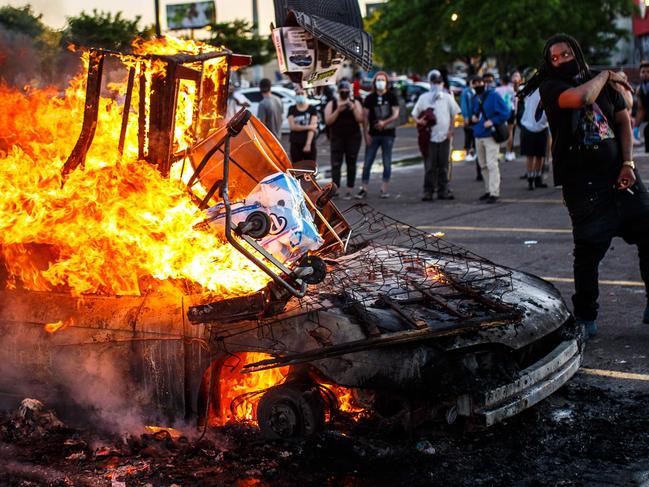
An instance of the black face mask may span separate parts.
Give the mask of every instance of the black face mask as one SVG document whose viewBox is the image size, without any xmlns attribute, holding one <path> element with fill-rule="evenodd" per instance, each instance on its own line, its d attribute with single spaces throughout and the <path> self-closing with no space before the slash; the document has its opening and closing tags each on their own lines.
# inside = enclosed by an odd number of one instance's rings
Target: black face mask
<svg viewBox="0 0 649 487">
<path fill-rule="evenodd" d="M 474 87 L 475 92 L 479 95 L 483 94 L 485 90 L 485 86 L 483 85 L 479 85 Z"/>
<path fill-rule="evenodd" d="M 562 77 L 568 78 L 572 78 L 576 76 L 580 73 L 580 68 L 578 63 L 576 59 L 571 59 L 573 60 L 563 63 L 556 67 L 554 67 L 555 72 Z"/>
<path fill-rule="evenodd" d="M 343 91 L 339 91 L 339 93 L 341 100 L 345 100 L 349 98 L 350 94 L 350 92 L 345 90 Z"/>
</svg>

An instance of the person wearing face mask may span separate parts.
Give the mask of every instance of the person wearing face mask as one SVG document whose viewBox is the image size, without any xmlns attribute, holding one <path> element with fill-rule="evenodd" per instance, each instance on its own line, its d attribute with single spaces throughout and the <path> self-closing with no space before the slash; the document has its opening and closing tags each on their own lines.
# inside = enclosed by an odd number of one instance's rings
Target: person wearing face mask
<svg viewBox="0 0 649 487">
<path fill-rule="evenodd" d="M 464 121 L 464 127 L 465 142 L 464 147 L 466 154 L 465 160 L 468 162 L 476 161 L 477 180 L 481 181 L 482 177 L 475 153 L 475 142 L 471 120 L 473 113 L 473 104 L 475 96 L 475 90 L 474 88 L 475 82 L 478 77 L 474 75 L 469 77 L 467 85 L 463 90 L 460 97 L 460 103 L 461 111 Z"/>
<path fill-rule="evenodd" d="M 399 116 L 399 107 L 397 97 L 388 90 L 388 75 L 380 70 L 374 77 L 372 85 L 372 93 L 367 96 L 364 102 L 364 114 L 363 123 L 366 147 L 365 152 L 365 157 L 362 175 L 362 188 L 355 197 L 359 199 L 367 198 L 371 168 L 380 147 L 382 149 L 383 173 L 380 198 L 389 198 L 388 188 L 391 172 L 392 150 L 396 133 L 394 125 Z"/>
<path fill-rule="evenodd" d="M 649 193 L 636 172 L 632 156 L 632 133 L 629 111 L 622 92 L 633 90 L 620 74 L 607 70 L 597 73 L 590 70 L 578 42 L 568 34 L 558 34 L 547 40 L 543 53 L 543 63 L 521 92 L 521 96 L 526 96 L 539 87 L 543 107 L 546 113 L 552 135 L 553 169 L 555 184 L 562 186 L 564 200 L 572 222 L 575 292 L 573 296 L 574 315 L 590 337 L 597 333 L 598 268 L 614 236 L 619 236 L 629 243 L 637 245 L 642 279 L 649 290 Z M 649 306 L 646 306 L 643 318 L 644 323 L 649 323 Z"/>
<path fill-rule="evenodd" d="M 318 126 L 318 116 L 316 108 L 308 104 L 307 100 L 306 93 L 301 86 L 297 86 L 295 90 L 296 95 L 295 100 L 296 104 L 290 107 L 288 113 L 288 119 L 290 131 L 289 139 L 290 145 L 290 153 L 291 161 L 294 163 L 304 160 L 316 160 L 317 154 L 315 142 L 315 137 Z"/>
<path fill-rule="evenodd" d="M 636 93 L 637 109 L 635 119 L 634 138 L 639 140 L 639 129 L 642 123 L 649 121 L 649 62 L 645 61 L 640 64 L 640 76 L 641 82 Z M 649 152 L 649 123 L 647 123 L 644 128 L 645 152 Z"/>
<path fill-rule="evenodd" d="M 510 117 L 510 111 L 502 98 L 495 90 L 492 84 L 488 84 L 481 79 L 475 83 L 476 98 L 474 105 L 474 114 L 472 119 L 479 163 L 484 181 L 485 192 L 479 199 L 488 203 L 496 203 L 500 196 L 500 171 L 498 157 L 500 144 L 494 140 L 493 134 L 496 126 L 504 123 Z"/>
<path fill-rule="evenodd" d="M 341 169 L 344 158 L 347 172 L 346 191 L 342 198 L 346 200 L 351 199 L 355 182 L 356 170 L 356 164 L 362 140 L 360 125 L 363 121 L 363 109 L 361 103 L 352 96 L 352 85 L 346 80 L 340 80 L 338 88 L 337 96 L 327 103 L 325 110 L 325 122 L 329 129 L 332 180 L 339 189 L 341 185 Z"/>
<path fill-rule="evenodd" d="M 461 111 L 453 96 L 443 90 L 443 79 L 440 71 L 433 69 L 428 73 L 428 80 L 431 85 L 430 91 L 421 95 L 418 99 L 412 111 L 412 116 L 418 125 L 426 125 L 429 121 L 424 115 L 428 109 L 432 109 L 435 119 L 435 123 L 430 129 L 428 149 L 424 164 L 425 169 L 422 201 L 432 201 L 434 192 L 437 191 L 437 196 L 441 201 L 455 199 L 449 187 L 448 174 L 449 160 L 455 116 Z"/>
</svg>

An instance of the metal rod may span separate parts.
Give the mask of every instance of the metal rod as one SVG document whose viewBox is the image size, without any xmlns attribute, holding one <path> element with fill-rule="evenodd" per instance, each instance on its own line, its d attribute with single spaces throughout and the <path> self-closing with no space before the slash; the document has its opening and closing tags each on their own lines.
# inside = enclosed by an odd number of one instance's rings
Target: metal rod
<svg viewBox="0 0 649 487">
<path fill-rule="evenodd" d="M 225 212 L 225 235 L 228 242 L 255 264 L 259 268 L 278 284 L 283 287 L 293 295 L 300 298 L 306 294 L 307 284 L 301 280 L 301 290 L 297 290 L 287 282 L 271 270 L 259 259 L 252 254 L 237 241 L 232 234 L 231 208 L 228 193 L 229 169 L 230 135 L 226 135 L 224 149 L 223 174 L 223 184 L 222 189 Z"/>
<path fill-rule="evenodd" d="M 246 373 L 302 363 L 334 357 L 366 350 L 397 345 L 412 342 L 422 342 L 430 339 L 454 335 L 470 331 L 477 331 L 513 323 L 510 315 L 496 315 L 488 320 L 467 320 L 462 328 L 455 325 L 439 329 L 427 329 L 410 330 L 378 336 L 306 351 L 265 360 L 249 364 L 243 366 L 242 372 Z M 427 342 L 428 346 L 433 345 Z"/>
<path fill-rule="evenodd" d="M 129 71 L 126 93 L 126 96 L 123 107 L 122 120 L 119 143 L 118 144 L 118 149 L 120 156 L 123 154 L 126 132 L 127 128 L 131 102 L 133 88 L 134 84 L 135 73 L 135 69 L 133 66 Z"/>
</svg>

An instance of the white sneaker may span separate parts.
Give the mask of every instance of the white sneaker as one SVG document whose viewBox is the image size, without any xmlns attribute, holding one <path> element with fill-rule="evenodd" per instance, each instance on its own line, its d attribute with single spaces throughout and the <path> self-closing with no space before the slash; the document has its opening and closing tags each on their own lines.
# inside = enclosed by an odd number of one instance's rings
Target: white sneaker
<svg viewBox="0 0 649 487">
<path fill-rule="evenodd" d="M 464 161 L 471 162 L 475 161 L 477 156 L 474 154 L 467 154 Z"/>
<path fill-rule="evenodd" d="M 507 152 L 505 155 L 505 160 L 509 162 L 514 161 L 516 157 L 514 152 Z"/>
</svg>

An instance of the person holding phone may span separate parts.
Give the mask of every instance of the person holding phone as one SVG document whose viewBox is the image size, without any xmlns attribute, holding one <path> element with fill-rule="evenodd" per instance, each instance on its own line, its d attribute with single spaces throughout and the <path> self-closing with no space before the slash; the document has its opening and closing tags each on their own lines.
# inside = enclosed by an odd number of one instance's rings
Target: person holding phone
<svg viewBox="0 0 649 487">
<path fill-rule="evenodd" d="M 363 118 L 363 109 L 361 103 L 353 97 L 351 84 L 346 80 L 341 80 L 338 85 L 337 95 L 326 104 L 325 111 L 325 122 L 328 128 L 330 144 L 332 180 L 340 189 L 341 181 L 341 169 L 344 158 L 346 165 L 346 191 L 342 198 L 346 200 L 351 199 L 355 183 L 357 159 L 362 140 L 361 125 Z"/>
</svg>

